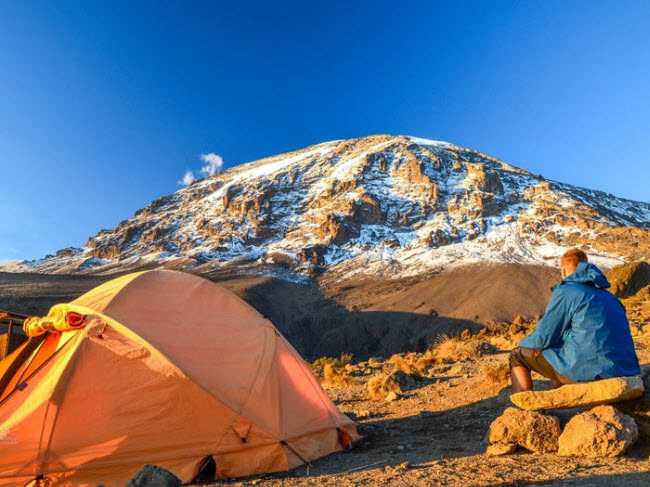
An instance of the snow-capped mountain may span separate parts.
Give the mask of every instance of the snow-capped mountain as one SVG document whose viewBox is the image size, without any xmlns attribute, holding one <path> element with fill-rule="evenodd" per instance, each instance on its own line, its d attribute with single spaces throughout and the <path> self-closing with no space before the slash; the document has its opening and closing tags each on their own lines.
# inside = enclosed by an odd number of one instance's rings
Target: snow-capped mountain
<svg viewBox="0 0 650 487">
<path fill-rule="evenodd" d="M 626 260 L 650 257 L 650 204 L 622 199 L 605 193 L 550 181 L 484 154 L 451 144 L 412 137 L 380 135 L 328 142 L 238 166 L 156 200 L 113 229 L 100 231 L 81 248 L 67 248 L 41 260 L 16 262 L 0 266 L 0 270 L 57 273 L 107 273 L 160 265 L 208 272 L 251 267 L 289 277 L 325 272 L 340 277 L 367 274 L 389 277 L 416 275 L 465 263 L 489 261 L 554 264 L 565 248 L 583 246 L 596 262 L 607 267 Z"/>
</svg>

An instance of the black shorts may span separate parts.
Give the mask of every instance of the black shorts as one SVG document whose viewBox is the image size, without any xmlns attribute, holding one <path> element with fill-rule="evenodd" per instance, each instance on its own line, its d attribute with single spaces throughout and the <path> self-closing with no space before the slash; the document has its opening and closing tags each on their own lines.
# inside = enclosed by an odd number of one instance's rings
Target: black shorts
<svg viewBox="0 0 650 487">
<path fill-rule="evenodd" d="M 522 366 L 532 371 L 534 371 L 549 379 L 565 384 L 575 383 L 576 382 L 556 372 L 544 357 L 540 350 L 536 350 L 522 347 L 516 347 L 510 354 L 509 360 L 511 369 L 515 366 Z"/>
</svg>

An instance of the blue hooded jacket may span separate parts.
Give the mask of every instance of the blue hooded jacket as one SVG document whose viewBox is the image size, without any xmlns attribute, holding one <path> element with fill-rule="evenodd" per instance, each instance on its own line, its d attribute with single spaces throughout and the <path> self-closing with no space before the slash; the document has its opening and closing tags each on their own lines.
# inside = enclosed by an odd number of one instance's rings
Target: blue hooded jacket
<svg viewBox="0 0 650 487">
<path fill-rule="evenodd" d="M 640 369 L 624 307 L 615 295 L 606 290 L 610 285 L 603 273 L 595 265 L 585 262 L 580 262 L 575 271 L 554 287 L 551 299 L 542 318 L 538 323 L 535 330 L 521 341 L 519 345 L 526 348 L 541 350 L 544 357 L 557 372 L 575 381 L 585 381 L 640 374 Z"/>
</svg>

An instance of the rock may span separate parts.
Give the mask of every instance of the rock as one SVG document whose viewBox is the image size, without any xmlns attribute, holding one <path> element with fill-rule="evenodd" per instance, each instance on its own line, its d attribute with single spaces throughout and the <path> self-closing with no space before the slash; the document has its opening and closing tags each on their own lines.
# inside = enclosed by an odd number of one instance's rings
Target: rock
<svg viewBox="0 0 650 487">
<path fill-rule="evenodd" d="M 650 441 L 650 365 L 646 365 L 642 367 L 642 378 L 645 388 L 644 394 L 635 399 L 617 404 L 616 406 L 619 410 L 633 418 L 638 427 L 640 436 Z"/>
<path fill-rule="evenodd" d="M 417 387 L 417 383 L 413 377 L 409 374 L 401 370 L 396 370 L 389 375 L 388 379 L 394 381 L 399 387 L 401 392 L 410 390 Z"/>
<path fill-rule="evenodd" d="M 170 472 L 160 467 L 152 465 L 145 465 L 125 487 L 182 487 L 182 481 Z"/>
<path fill-rule="evenodd" d="M 297 255 L 298 259 L 302 262 L 310 262 L 316 265 L 325 265 L 325 257 L 324 257 L 327 252 L 327 247 L 324 245 L 317 244 L 315 245 L 309 245 L 303 248 L 299 251 Z"/>
<path fill-rule="evenodd" d="M 505 445 L 517 445 L 536 453 L 546 453 L 558 451 L 558 438 L 561 432 L 560 422 L 557 417 L 545 415 L 537 412 L 526 411 L 510 407 L 505 410 L 503 415 L 496 419 L 490 426 L 486 440 L 489 445 L 500 445 L 490 451 L 503 451 L 507 449 Z"/>
<path fill-rule="evenodd" d="M 643 380 L 639 377 L 621 377 L 591 382 L 565 385 L 557 389 L 545 391 L 529 391 L 512 394 L 510 398 L 511 402 L 523 409 L 533 411 L 537 410 L 558 409 L 600 405 L 624 401 L 636 398 L 642 395 L 644 391 Z"/>
<path fill-rule="evenodd" d="M 608 405 L 604 405 L 593 408 L 589 411 L 574 416 L 567 424 L 559 439 L 559 455 L 566 456 L 577 456 L 593 458 L 598 457 L 614 457 L 622 454 L 638 440 L 638 429 L 633 419 L 629 416 Z"/>
<path fill-rule="evenodd" d="M 394 391 L 390 391 L 386 396 L 385 401 L 388 402 L 392 402 L 398 399 L 399 398 L 398 394 Z"/>
<path fill-rule="evenodd" d="M 466 374 L 467 370 L 467 368 L 463 365 L 455 365 L 457 366 L 453 366 L 446 372 L 448 375 L 455 376 L 462 376 Z"/>
<path fill-rule="evenodd" d="M 368 410 L 359 410 L 361 411 L 357 411 L 355 414 L 356 419 L 364 419 L 372 417 L 372 413 Z"/>
<path fill-rule="evenodd" d="M 385 359 L 382 357 L 370 357 L 368 360 L 368 365 L 372 367 L 381 367 L 383 363 L 384 365 Z"/>
<path fill-rule="evenodd" d="M 408 462 L 404 462 L 404 463 L 394 466 L 388 466 L 384 467 L 384 471 L 387 473 L 397 473 L 397 474 L 401 473 L 410 468 L 410 463 Z"/>
<path fill-rule="evenodd" d="M 510 454 L 516 451 L 518 445 L 510 443 L 511 444 L 496 444 L 487 446 L 486 454 L 490 456 L 498 456 Z"/>
</svg>

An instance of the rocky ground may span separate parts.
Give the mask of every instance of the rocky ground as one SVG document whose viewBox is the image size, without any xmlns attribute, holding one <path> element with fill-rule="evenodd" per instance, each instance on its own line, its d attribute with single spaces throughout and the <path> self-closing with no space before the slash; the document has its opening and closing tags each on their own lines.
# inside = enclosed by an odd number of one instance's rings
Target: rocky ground
<svg viewBox="0 0 650 487">
<path fill-rule="evenodd" d="M 486 455 L 485 437 L 491 423 L 509 407 L 511 388 L 507 383 L 507 353 L 534 324 L 535 320 L 516 318 L 511 322 L 486 321 L 484 328 L 473 334 L 467 331 L 457 337 L 442 336 L 425 354 L 399 354 L 384 361 L 373 359 L 355 364 L 345 364 L 351 357 L 343 356 L 338 361 L 319 360 L 312 367 L 340 409 L 354 417 L 364 438 L 348 451 L 331 455 L 287 473 L 270 475 L 244 480 L 229 480 L 207 485 L 246 485 L 251 484 L 275 486 L 321 485 L 360 486 L 364 485 L 519 486 L 623 486 L 638 487 L 650 485 L 650 441 L 647 436 L 641 438 L 623 457 L 592 459 L 560 456 L 556 454 L 534 454 L 520 448 L 514 454 L 496 457 Z M 627 309 L 639 359 L 644 368 L 650 366 L 650 287 L 643 275 L 645 266 L 631 265 L 617 269 L 609 276 Z M 382 378 L 400 369 L 421 380 L 405 379 L 404 392 L 388 402 L 385 397 L 392 387 Z M 590 408 L 553 411 L 560 419 L 562 427 L 578 413 Z M 543 389 L 549 384 L 537 375 L 535 389 Z"/>
<path fill-rule="evenodd" d="M 563 485 L 588 486 L 650 486 L 650 441 L 642 439 L 622 457 L 589 459 L 533 454 L 521 449 L 513 454 L 499 457 L 486 456 L 484 439 L 491 423 L 509 406 L 510 387 L 507 383 L 507 352 L 534 326 L 535 318 L 516 317 L 512 319 L 484 319 L 481 324 L 447 331 L 422 351 L 370 358 L 345 355 L 314 361 L 312 368 L 340 409 L 356 419 L 363 438 L 350 450 L 332 455 L 285 473 L 215 482 L 207 481 L 194 485 L 257 485 L 280 486 L 325 485 L 359 486 L 364 485 L 524 486 Z M 389 297 L 378 292 L 389 285 L 366 282 L 317 288 L 298 288 L 290 284 L 280 285 L 264 278 L 232 279 L 226 285 L 264 312 L 264 307 L 279 303 L 267 296 L 289 296 L 304 307 L 311 293 L 316 293 L 317 302 L 327 303 L 326 311 L 354 317 L 382 308 L 394 314 L 387 318 L 400 317 L 391 307 L 406 306 L 414 316 L 429 316 L 424 309 L 415 309 L 421 301 L 430 302 L 423 289 L 456 283 L 460 292 L 466 292 L 451 275 L 444 283 L 399 282 L 393 286 L 403 297 L 391 304 Z M 27 313 L 45 313 L 51 304 L 69 300 L 102 282 L 106 277 L 52 276 L 0 274 L 0 307 Z M 638 355 L 642 364 L 650 366 L 650 290 L 642 267 L 633 266 L 610 277 L 623 298 L 630 320 Z M 563 427 L 577 410 L 557 412 Z M 451 310 L 455 303 L 451 299 L 437 307 L 449 306 Z M 547 382 L 536 380 L 535 387 L 544 388 Z M 293 316 L 286 310 L 274 319 Z"/>
<path fill-rule="evenodd" d="M 324 384 L 340 409 L 356 418 L 363 438 L 351 450 L 331 455 L 313 462 L 311 467 L 303 466 L 287 473 L 261 476 L 251 479 L 222 481 L 212 485 L 263 485 L 274 486 L 331 485 L 353 486 L 372 485 L 516 486 L 549 485 L 604 486 L 650 486 L 650 442 L 640 441 L 622 457 L 590 459 L 560 457 L 556 454 L 536 455 L 520 449 L 515 454 L 499 457 L 486 456 L 484 439 L 491 423 L 509 406 L 510 386 L 506 386 L 498 372 L 507 364 L 507 352 L 497 351 L 457 360 L 427 368 L 427 375 L 393 401 L 368 399 L 367 383 L 371 378 L 387 373 L 397 367 L 393 362 L 373 365 L 366 362 L 348 367 L 345 376 L 329 378 L 331 382 L 343 381 L 341 385 Z M 650 361 L 650 337 L 637 337 L 635 341 L 641 362 L 647 365 Z M 563 426 L 578 410 L 553 412 L 559 416 Z M 546 383 L 540 380 L 534 385 L 544 389 Z"/>
</svg>

